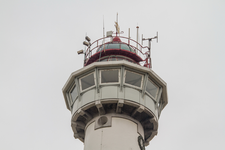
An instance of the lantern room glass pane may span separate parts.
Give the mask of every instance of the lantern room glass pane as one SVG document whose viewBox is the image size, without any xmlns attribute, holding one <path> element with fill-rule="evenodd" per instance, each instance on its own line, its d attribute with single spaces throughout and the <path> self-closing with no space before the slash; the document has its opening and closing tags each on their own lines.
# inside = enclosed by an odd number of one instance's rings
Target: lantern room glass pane
<svg viewBox="0 0 225 150">
<path fill-rule="evenodd" d="M 90 74 L 80 79 L 81 80 L 81 84 L 82 90 L 84 90 L 90 87 L 95 85 L 94 76 L 93 72 L 92 74 Z"/>
<path fill-rule="evenodd" d="M 78 95 L 77 88 L 77 86 L 75 85 L 70 92 L 71 97 L 72 99 L 72 101 L 73 103 Z"/>
<path fill-rule="evenodd" d="M 125 44 L 121 44 L 121 49 L 133 52 L 134 54 L 134 50 L 129 46 Z"/>
<path fill-rule="evenodd" d="M 119 82 L 119 77 L 118 73 L 119 75 L 119 70 L 102 70 L 101 73 L 101 83 L 108 83 L 115 82 Z"/>
<path fill-rule="evenodd" d="M 125 44 L 121 44 L 121 49 L 125 50 L 130 51 L 130 50 L 129 46 Z"/>
<path fill-rule="evenodd" d="M 126 72 L 125 83 L 129 84 L 134 86 L 141 87 L 142 79 L 143 76 L 139 74 L 133 72 L 127 71 Z"/>
<path fill-rule="evenodd" d="M 148 79 L 146 90 L 149 94 L 150 94 L 155 98 L 156 98 L 157 90 L 158 92 L 158 87 L 155 85 Z"/>
<path fill-rule="evenodd" d="M 120 49 L 120 44 L 108 44 L 107 47 L 107 49 Z"/>
<path fill-rule="evenodd" d="M 128 45 L 123 43 L 106 43 L 108 44 L 104 44 L 100 46 L 99 47 L 97 51 L 97 52 L 101 51 L 105 49 L 105 50 L 110 49 L 120 49 L 129 51 L 135 53 L 135 51 L 131 48 L 132 47 Z"/>
</svg>

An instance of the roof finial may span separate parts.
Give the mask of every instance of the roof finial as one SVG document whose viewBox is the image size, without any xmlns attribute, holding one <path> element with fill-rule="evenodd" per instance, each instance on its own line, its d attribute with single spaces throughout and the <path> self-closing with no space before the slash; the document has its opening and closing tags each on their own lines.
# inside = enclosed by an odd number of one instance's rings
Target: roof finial
<svg viewBox="0 0 225 150">
<path fill-rule="evenodd" d="M 117 14 L 117 18 L 115 23 L 116 31 L 116 35 L 119 34 L 120 34 L 120 28 L 118 24 L 118 12 Z"/>
</svg>

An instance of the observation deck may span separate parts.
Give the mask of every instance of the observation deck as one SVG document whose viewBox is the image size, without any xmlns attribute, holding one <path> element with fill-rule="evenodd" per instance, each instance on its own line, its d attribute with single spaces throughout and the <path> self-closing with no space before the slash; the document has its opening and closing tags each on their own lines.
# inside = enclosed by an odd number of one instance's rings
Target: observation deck
<svg viewBox="0 0 225 150">
<path fill-rule="evenodd" d="M 150 51 L 149 47 L 140 45 L 139 43 L 132 39 L 120 36 L 115 36 L 111 37 L 102 38 L 88 44 L 88 48 L 84 54 L 84 67 L 72 73 L 62 89 L 67 108 L 71 111 L 72 116 L 71 125 L 74 133 L 74 137 L 79 139 L 83 142 L 85 142 L 85 150 L 96 149 L 100 149 L 102 146 L 102 141 L 94 137 L 98 136 L 102 136 L 103 130 L 108 139 L 103 143 L 108 146 L 116 148 L 116 145 L 111 143 L 112 139 L 121 143 L 120 138 L 126 143 L 121 144 L 120 149 L 127 149 L 128 145 L 136 149 L 139 147 L 135 140 L 137 136 L 139 139 L 143 139 L 143 145 L 148 145 L 151 140 L 158 133 L 158 120 L 162 111 L 168 102 L 167 93 L 167 85 L 151 68 L 151 64 Z M 126 134 L 120 133 L 128 126 L 133 128 L 128 129 Z M 109 135 L 114 135 L 119 138 L 110 137 Z"/>
</svg>

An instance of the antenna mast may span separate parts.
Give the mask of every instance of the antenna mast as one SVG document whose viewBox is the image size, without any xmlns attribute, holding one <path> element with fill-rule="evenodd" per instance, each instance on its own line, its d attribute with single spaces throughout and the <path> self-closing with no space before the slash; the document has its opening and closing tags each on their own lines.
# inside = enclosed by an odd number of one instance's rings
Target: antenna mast
<svg viewBox="0 0 225 150">
<path fill-rule="evenodd" d="M 103 38 L 105 38 L 105 33 L 104 20 L 104 15 L 103 17 Z"/>
<path fill-rule="evenodd" d="M 152 39 L 156 39 L 158 44 L 158 32 L 157 32 L 155 37 L 151 38 L 145 38 L 147 39 L 143 38 L 143 34 L 142 37 L 142 44 L 144 40 L 148 40 L 149 41 L 148 45 L 148 49 L 149 49 L 148 53 L 145 53 L 148 55 L 146 59 L 146 65 L 150 68 L 152 68 L 151 57 L 151 43 Z"/>
</svg>

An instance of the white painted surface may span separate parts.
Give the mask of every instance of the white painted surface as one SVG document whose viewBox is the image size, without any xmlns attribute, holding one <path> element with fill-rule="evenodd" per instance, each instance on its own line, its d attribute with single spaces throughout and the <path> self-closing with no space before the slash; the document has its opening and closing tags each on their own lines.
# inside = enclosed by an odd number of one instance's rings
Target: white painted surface
<svg viewBox="0 0 225 150">
<path fill-rule="evenodd" d="M 139 134 L 137 131 L 137 124 L 129 120 L 122 118 L 117 118 L 113 117 L 112 120 L 112 126 L 110 127 L 101 128 L 94 131 L 94 127 L 95 123 L 94 122 L 89 125 L 86 130 L 85 137 L 84 146 L 84 150 L 136 150 L 140 149 L 138 143 L 138 138 Z M 143 128 L 142 130 L 142 137 L 143 135 Z"/>
</svg>

